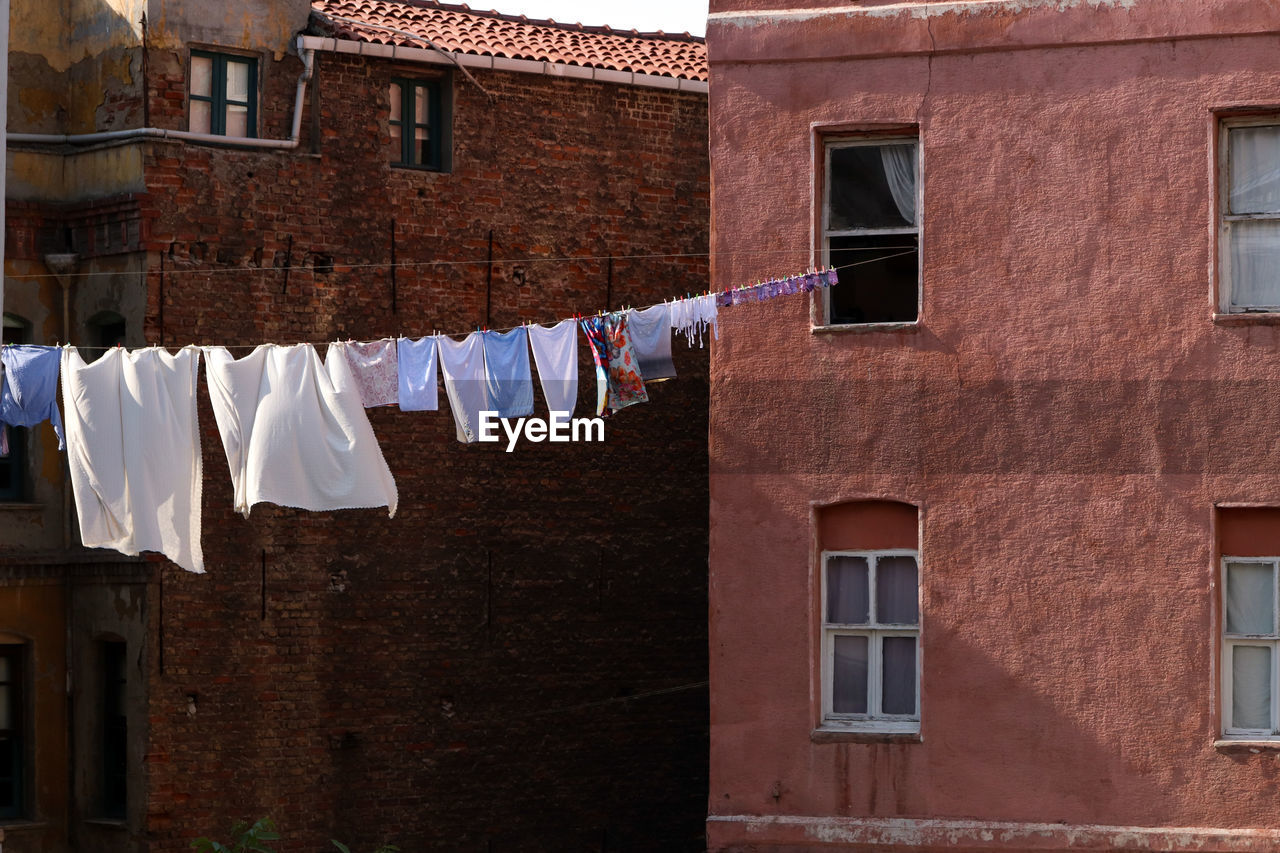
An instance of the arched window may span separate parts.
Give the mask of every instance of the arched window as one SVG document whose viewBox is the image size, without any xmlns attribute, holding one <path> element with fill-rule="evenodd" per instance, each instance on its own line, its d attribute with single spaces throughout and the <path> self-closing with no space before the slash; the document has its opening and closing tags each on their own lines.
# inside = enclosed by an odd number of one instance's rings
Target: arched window
<svg viewBox="0 0 1280 853">
<path fill-rule="evenodd" d="M 847 502 L 822 508 L 817 513 L 818 535 L 821 548 L 821 627 L 822 729 L 897 733 L 919 733 L 920 724 L 920 569 L 918 545 L 918 510 L 914 505 L 892 501 L 871 500 Z"/>
<path fill-rule="evenodd" d="M 85 362 L 92 362 L 101 356 L 105 349 L 124 345 L 127 331 L 125 318 L 114 311 L 101 311 L 93 316 L 87 323 L 90 335 L 89 348 Z"/>
</svg>

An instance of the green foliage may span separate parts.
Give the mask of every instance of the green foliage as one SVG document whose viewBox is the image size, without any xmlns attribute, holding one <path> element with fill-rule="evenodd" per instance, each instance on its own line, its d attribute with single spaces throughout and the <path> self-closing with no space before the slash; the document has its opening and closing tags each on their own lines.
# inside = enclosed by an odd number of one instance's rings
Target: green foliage
<svg viewBox="0 0 1280 853">
<path fill-rule="evenodd" d="M 226 844 L 204 837 L 197 838 L 190 845 L 199 853 L 276 853 L 266 843 L 280 838 L 271 819 L 264 817 L 251 825 L 243 821 L 238 821 L 231 830 L 231 841 Z"/>
</svg>

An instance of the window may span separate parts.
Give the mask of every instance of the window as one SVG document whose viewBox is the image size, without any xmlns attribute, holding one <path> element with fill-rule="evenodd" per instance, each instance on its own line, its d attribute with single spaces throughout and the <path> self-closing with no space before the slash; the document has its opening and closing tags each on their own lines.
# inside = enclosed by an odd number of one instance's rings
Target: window
<svg viewBox="0 0 1280 853">
<path fill-rule="evenodd" d="M 917 554 L 913 551 L 895 549 L 886 551 L 830 552 L 823 553 L 822 652 L 823 701 L 823 724 L 890 732 L 915 732 L 919 730 L 919 611 Z"/>
<path fill-rule="evenodd" d="M 825 149 L 825 198 L 822 215 L 823 247 L 826 263 L 840 269 L 840 285 L 824 290 L 826 324 L 912 323 L 918 318 L 920 283 L 918 256 L 919 238 L 919 213 L 918 146 L 916 138 L 885 138 L 847 139 L 830 142 Z"/>
<path fill-rule="evenodd" d="M 194 132 L 236 137 L 256 137 L 257 60 L 253 58 L 192 50 L 190 72 L 190 108 L 189 129 Z"/>
<path fill-rule="evenodd" d="M 28 428 L 0 425 L 5 434 L 0 442 L 0 502 L 18 502 L 24 500 L 26 493 L 26 450 L 28 438 Z M 30 343 L 30 324 L 16 315 L 3 314 L 3 343 L 18 344 Z"/>
<path fill-rule="evenodd" d="M 1269 120 L 1235 120 L 1223 123 L 1220 149 L 1223 153 L 1219 203 L 1221 214 L 1220 270 L 1220 297 L 1223 311 L 1234 312 L 1280 311 L 1280 125 L 1274 117 Z"/>
<path fill-rule="evenodd" d="M 392 148 L 391 156 L 393 164 L 442 171 L 447 169 L 447 154 L 445 120 L 447 112 L 444 96 L 446 91 L 445 80 L 418 80 L 396 79 L 390 83 L 390 114 L 389 125 Z"/>
<path fill-rule="evenodd" d="M 101 643 L 102 651 L 102 813 L 109 818 L 122 819 L 126 818 L 127 794 L 127 654 L 127 644 L 122 641 L 107 640 Z"/>
<path fill-rule="evenodd" d="M 1223 698 L 1223 730 L 1228 737 L 1280 737 L 1280 705 L 1277 701 L 1277 652 L 1280 648 L 1280 626 L 1277 622 L 1277 570 L 1280 560 L 1273 558 L 1248 558 L 1226 557 L 1223 561 L 1224 613 L 1222 654 Z"/>
<path fill-rule="evenodd" d="M 24 646 L 20 644 L 0 644 L 0 819 L 21 817 L 23 813 L 24 781 L 25 768 L 23 731 L 24 721 Z"/>
<path fill-rule="evenodd" d="M 90 347 L 85 354 L 85 361 L 90 362 L 96 361 L 107 349 L 119 346 L 124 346 L 126 342 L 126 321 L 121 315 L 112 311 L 102 311 L 92 317 L 87 324 L 90 340 Z"/>
</svg>

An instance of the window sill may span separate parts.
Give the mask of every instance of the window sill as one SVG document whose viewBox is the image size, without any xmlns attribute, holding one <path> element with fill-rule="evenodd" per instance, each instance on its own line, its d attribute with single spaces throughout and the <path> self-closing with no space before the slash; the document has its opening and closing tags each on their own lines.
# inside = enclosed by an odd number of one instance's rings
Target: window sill
<svg viewBox="0 0 1280 853">
<path fill-rule="evenodd" d="M 1215 325 L 1228 326 L 1271 325 L 1280 325 L 1280 312 L 1237 312 L 1233 313 L 1215 313 L 1212 318 Z"/>
<path fill-rule="evenodd" d="M 90 818 L 83 821 L 84 824 L 108 829 L 123 830 L 128 830 L 127 821 L 123 819 L 105 818 Z"/>
<path fill-rule="evenodd" d="M 1247 752 L 1251 753 L 1272 752 L 1280 752 L 1280 740 L 1234 739 L 1225 738 L 1215 740 L 1214 745 L 1215 750 L 1226 753 Z"/>
<path fill-rule="evenodd" d="M 36 821 L 20 818 L 8 818 L 6 819 L 0 819 L 0 834 L 5 834 L 15 832 L 44 830 L 49 828 L 49 823 L 42 821 Z"/>
<path fill-rule="evenodd" d="M 811 731 L 810 740 L 816 744 L 845 743 L 899 743 L 906 744 L 923 742 L 922 737 L 919 731 L 908 732 L 904 731 L 897 732 L 847 729 L 819 728 Z"/>
<path fill-rule="evenodd" d="M 400 169 L 421 172 L 425 172 L 441 174 L 448 174 L 447 170 L 438 167 L 422 165 L 393 162 L 389 164 L 393 169 Z"/>
<path fill-rule="evenodd" d="M 886 332 L 917 332 L 921 326 L 919 320 L 908 322 L 841 324 L 811 326 L 811 333 L 817 334 L 834 333 L 863 333 Z"/>
<path fill-rule="evenodd" d="M 45 507 L 43 503 L 16 502 L 0 501 L 0 511 L 28 511 L 35 512 L 42 511 Z"/>
</svg>

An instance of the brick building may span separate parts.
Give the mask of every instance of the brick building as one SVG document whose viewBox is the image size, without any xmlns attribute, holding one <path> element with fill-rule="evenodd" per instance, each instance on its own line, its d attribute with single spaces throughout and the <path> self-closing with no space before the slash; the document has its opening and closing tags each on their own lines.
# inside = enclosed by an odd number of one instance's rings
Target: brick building
<svg viewBox="0 0 1280 853">
<path fill-rule="evenodd" d="M 18 452 L 0 467 L 0 705 L 0 821 L 10 851 L 185 850 L 193 836 L 225 834 L 235 818 L 273 817 L 286 850 L 323 849 L 333 837 L 364 847 L 387 841 L 409 850 L 701 849 L 706 786 L 706 352 L 677 347 L 678 380 L 651 388 L 652 401 L 610 420 L 604 445 L 461 446 L 448 413 L 369 412 L 400 492 L 400 512 L 305 513 L 261 504 L 247 521 L 232 512 L 230 480 L 202 381 L 198 398 L 204 458 L 203 545 L 209 574 L 192 576 L 159 559 L 132 559 L 79 547 L 61 456 L 48 426 L 15 434 Z M 61 6 L 13 0 L 11 35 L 5 339 L 84 346 L 293 343 L 498 328 L 706 290 L 709 210 L 705 59 L 701 40 L 534 21 L 428 2 L 260 0 L 217 6 L 180 0 L 114 0 Z"/>
<path fill-rule="evenodd" d="M 717 288 L 814 261 L 842 266 L 839 286 L 806 305 L 784 301 L 727 312 L 711 368 L 711 755 L 708 848 L 719 851 L 1277 850 L 1280 837 L 1274 806 L 1280 738 L 1276 570 L 1280 562 L 1280 436 L 1271 414 L 1279 375 L 1280 63 L 1276 4 L 1237 0 L 1059 0 L 924 2 L 712 0 L 710 20 L 714 283 Z"/>
</svg>

